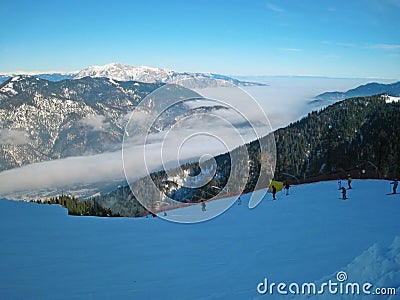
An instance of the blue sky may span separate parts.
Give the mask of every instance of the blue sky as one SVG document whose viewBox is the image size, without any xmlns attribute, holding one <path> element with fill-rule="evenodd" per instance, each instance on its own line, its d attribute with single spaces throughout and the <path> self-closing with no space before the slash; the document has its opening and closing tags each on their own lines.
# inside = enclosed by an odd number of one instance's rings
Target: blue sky
<svg viewBox="0 0 400 300">
<path fill-rule="evenodd" d="M 33 1 L 21 0 L 17 1 L 2 1 L 0 23 L 0 73 L 18 71 L 67 71 L 78 70 L 88 66 L 117 62 L 133 65 L 144 65 L 167 68 L 183 71 L 202 71 L 238 75 L 317 75 L 339 77 L 374 77 L 400 79 L 400 0 L 361 0 L 357 1 L 329 0 L 316 1 L 312 0 L 251 1 L 241 0 L 219 1 L 93 1 L 75 0 L 67 1 L 49 0 Z"/>
</svg>

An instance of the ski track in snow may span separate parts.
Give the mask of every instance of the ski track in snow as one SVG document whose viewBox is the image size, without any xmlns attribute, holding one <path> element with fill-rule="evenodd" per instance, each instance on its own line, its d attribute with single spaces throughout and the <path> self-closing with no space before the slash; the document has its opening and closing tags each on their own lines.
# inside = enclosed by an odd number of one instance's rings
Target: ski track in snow
<svg viewBox="0 0 400 300">
<path fill-rule="evenodd" d="M 233 205 L 227 212 L 212 220 L 197 224 L 178 224 L 165 221 L 160 218 L 144 218 L 136 219 L 122 218 L 112 219 L 68 216 L 66 210 L 57 206 L 39 205 L 30 203 L 0 200 L 0 295 L 4 299 L 173 299 L 290 299 L 290 296 L 258 295 L 256 285 L 266 277 L 272 282 L 317 282 L 328 279 L 334 279 L 338 271 L 346 271 L 350 281 L 369 281 L 381 287 L 400 287 L 400 237 L 399 222 L 400 195 L 390 196 L 385 195 L 389 190 L 389 181 L 353 180 L 353 190 L 348 191 L 349 200 L 337 200 L 340 195 L 336 181 L 308 184 L 292 187 L 289 197 L 282 192 L 277 194 L 278 201 L 272 201 L 269 193 L 257 208 L 249 210 L 247 206 L 249 195 L 242 195 L 242 205 Z M 203 213 L 199 204 L 186 208 L 168 212 L 168 214 L 184 214 L 188 216 Z M 207 202 L 208 213 L 229 199 Z M 344 298 L 328 295 L 326 299 L 363 299 L 351 297 Z M 379 296 L 379 300 L 390 297 Z"/>
</svg>

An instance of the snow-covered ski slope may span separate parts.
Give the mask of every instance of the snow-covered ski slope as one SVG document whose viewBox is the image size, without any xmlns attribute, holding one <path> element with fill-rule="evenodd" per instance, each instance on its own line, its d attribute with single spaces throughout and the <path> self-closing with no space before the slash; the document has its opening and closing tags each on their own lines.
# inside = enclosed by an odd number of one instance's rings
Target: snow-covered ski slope
<svg viewBox="0 0 400 300">
<path fill-rule="evenodd" d="M 294 186 L 289 197 L 282 192 L 277 194 L 278 201 L 273 201 L 269 193 L 256 209 L 248 209 L 247 202 L 249 195 L 242 196 L 242 205 L 233 205 L 227 212 L 212 220 L 196 224 L 176 224 L 157 218 L 130 219 L 126 218 L 112 219 L 89 217 L 71 217 L 61 207 L 0 200 L 0 294 L 2 299 L 286 299 L 291 299 L 291 295 L 263 294 L 257 293 L 257 285 L 266 278 L 271 282 L 317 282 L 336 278 L 337 271 L 346 271 L 349 281 L 362 283 L 368 281 L 376 286 L 397 288 L 397 296 L 374 296 L 378 299 L 398 299 L 400 292 L 400 195 L 386 196 L 390 189 L 389 181 L 367 180 L 352 180 L 353 190 L 348 191 L 348 200 L 338 200 L 341 195 L 334 181 Z M 170 214 L 193 214 L 202 213 L 200 204 L 191 207 L 168 212 Z M 322 295 L 311 299 L 365 299 L 365 296 Z M 211 213 L 214 208 L 228 199 L 207 203 L 207 213 Z"/>
</svg>

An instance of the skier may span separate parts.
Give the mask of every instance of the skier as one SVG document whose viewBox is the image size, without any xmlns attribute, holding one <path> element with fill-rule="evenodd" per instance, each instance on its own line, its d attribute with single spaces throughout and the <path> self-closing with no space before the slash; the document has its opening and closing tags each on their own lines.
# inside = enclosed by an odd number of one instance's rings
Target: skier
<svg viewBox="0 0 400 300">
<path fill-rule="evenodd" d="M 341 190 L 342 186 L 342 181 L 339 177 L 338 182 L 338 190 Z"/>
<path fill-rule="evenodd" d="M 286 182 L 285 185 L 286 192 L 286 196 L 289 195 L 289 191 L 290 187 L 289 183 Z"/>
<path fill-rule="evenodd" d="M 396 194 L 397 192 L 398 182 L 397 178 L 392 182 L 389 184 L 393 184 L 393 193 L 391 194 Z"/>
<path fill-rule="evenodd" d="M 345 187 L 341 187 L 342 193 L 342 199 L 345 200 L 347 199 L 346 190 L 346 188 Z"/>
<path fill-rule="evenodd" d="M 241 205 L 242 203 L 241 197 L 239 195 L 239 198 L 237 200 L 237 205 Z"/>
<path fill-rule="evenodd" d="M 272 187 L 273 200 L 276 200 L 276 196 L 275 198 L 276 195 L 276 191 L 277 192 L 276 188 L 273 184 Z"/>
<path fill-rule="evenodd" d="M 206 204 L 203 199 L 202 201 L 201 199 L 201 203 L 202 211 L 205 212 L 206 210 Z"/>
<path fill-rule="evenodd" d="M 350 174 L 348 174 L 348 178 L 347 181 L 348 185 L 348 189 L 352 189 L 351 184 L 352 180 L 350 176 Z"/>
</svg>

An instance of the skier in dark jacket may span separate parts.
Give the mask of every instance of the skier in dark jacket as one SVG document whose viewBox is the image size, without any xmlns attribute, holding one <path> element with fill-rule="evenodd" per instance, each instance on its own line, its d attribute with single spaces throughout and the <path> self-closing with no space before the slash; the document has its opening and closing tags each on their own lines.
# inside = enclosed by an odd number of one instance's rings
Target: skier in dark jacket
<svg viewBox="0 0 400 300">
<path fill-rule="evenodd" d="M 276 195 L 276 191 L 277 192 L 276 188 L 273 184 L 272 187 L 273 200 L 276 200 L 276 196 L 275 198 Z"/>
<path fill-rule="evenodd" d="M 201 207 L 203 212 L 207 211 L 206 210 L 206 204 L 203 199 L 202 201 L 201 199 Z"/>
<path fill-rule="evenodd" d="M 347 199 L 346 190 L 346 188 L 344 187 L 341 188 L 342 192 L 342 199 L 345 200 Z"/>
<path fill-rule="evenodd" d="M 290 184 L 286 182 L 285 185 L 286 192 L 286 196 L 289 195 Z"/>
<path fill-rule="evenodd" d="M 389 184 L 393 184 L 393 193 L 391 194 L 396 194 L 397 193 L 398 181 L 396 178 L 394 181 Z"/>
</svg>

